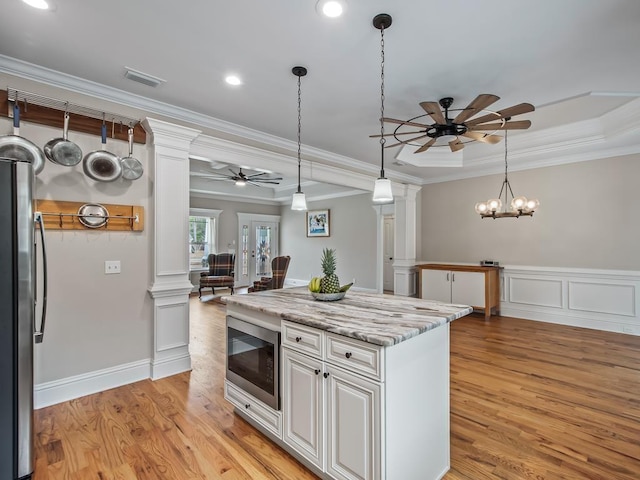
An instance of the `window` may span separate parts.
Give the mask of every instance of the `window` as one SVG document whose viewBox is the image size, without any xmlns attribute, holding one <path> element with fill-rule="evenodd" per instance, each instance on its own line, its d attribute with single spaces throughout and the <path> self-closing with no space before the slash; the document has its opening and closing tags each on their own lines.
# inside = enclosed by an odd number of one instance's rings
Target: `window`
<svg viewBox="0 0 640 480">
<path fill-rule="evenodd" d="M 189 224 L 189 266 L 191 270 L 197 269 L 208 268 L 207 258 L 210 253 L 218 253 L 217 238 L 217 231 L 218 217 L 221 211 L 217 210 L 201 209 L 190 209 Z"/>
</svg>

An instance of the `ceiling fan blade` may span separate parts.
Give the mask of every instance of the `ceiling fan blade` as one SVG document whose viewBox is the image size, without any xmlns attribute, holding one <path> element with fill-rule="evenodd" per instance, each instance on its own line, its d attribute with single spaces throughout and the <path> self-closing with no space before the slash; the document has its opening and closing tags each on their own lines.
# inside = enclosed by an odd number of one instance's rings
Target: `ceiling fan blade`
<svg viewBox="0 0 640 480">
<path fill-rule="evenodd" d="M 415 122 L 407 121 L 396 119 L 385 117 L 381 119 L 386 122 L 413 126 L 420 128 L 430 128 L 430 125 L 423 124 Z"/>
<path fill-rule="evenodd" d="M 480 94 L 463 110 L 461 111 L 453 121 L 455 123 L 464 123 L 464 121 L 473 116 L 479 112 L 485 109 L 500 99 L 498 96 L 490 94 Z"/>
<path fill-rule="evenodd" d="M 241 168 L 239 173 L 235 172 L 230 168 L 227 169 L 233 174 L 233 177 L 239 177 L 237 176 L 241 175 L 242 171 Z"/>
<path fill-rule="evenodd" d="M 527 129 L 531 126 L 531 121 L 527 120 L 521 121 L 512 121 L 501 123 L 494 123 L 477 125 L 468 127 L 468 131 L 487 131 L 504 130 Z"/>
<path fill-rule="evenodd" d="M 478 132 L 470 132 L 468 131 L 461 135 L 484 143 L 494 144 L 498 143 L 502 140 L 502 136 L 486 134 Z"/>
<path fill-rule="evenodd" d="M 281 177 L 274 177 L 272 178 L 249 178 L 246 180 L 250 180 L 255 182 L 270 183 L 274 183 L 278 184 L 280 182 L 276 182 L 284 179 Z"/>
<path fill-rule="evenodd" d="M 464 144 L 457 139 L 456 140 L 450 141 L 449 144 L 451 151 L 454 152 L 458 151 L 464 148 Z"/>
<path fill-rule="evenodd" d="M 523 103 L 492 113 L 467 121 L 466 124 L 468 126 L 472 126 L 487 122 L 488 121 L 492 121 L 525 113 L 531 112 L 535 110 L 534 106 L 528 103 Z"/>
<path fill-rule="evenodd" d="M 373 138 L 380 138 L 381 136 L 388 137 L 386 136 L 404 135 L 422 133 L 424 133 L 424 131 L 412 131 L 410 132 L 406 132 L 390 133 L 382 135 L 379 134 L 375 135 L 371 135 L 368 137 Z"/>
<path fill-rule="evenodd" d="M 263 180 L 246 180 L 249 182 L 253 184 L 270 184 L 279 185 L 279 182 L 277 181 Z"/>
<path fill-rule="evenodd" d="M 445 124 L 447 123 L 438 103 L 439 102 L 420 102 L 419 106 L 420 105 L 425 111 L 436 123 L 441 124 Z"/>
<path fill-rule="evenodd" d="M 396 143 L 391 145 L 385 146 L 385 148 L 391 148 L 399 145 L 406 144 L 415 140 L 417 140 L 429 136 L 425 134 L 420 136 L 412 138 L 411 139 Z"/>
<path fill-rule="evenodd" d="M 414 152 L 414 154 L 417 153 L 421 153 L 425 151 L 431 147 L 436 141 L 436 138 L 433 138 L 427 142 Z"/>
</svg>

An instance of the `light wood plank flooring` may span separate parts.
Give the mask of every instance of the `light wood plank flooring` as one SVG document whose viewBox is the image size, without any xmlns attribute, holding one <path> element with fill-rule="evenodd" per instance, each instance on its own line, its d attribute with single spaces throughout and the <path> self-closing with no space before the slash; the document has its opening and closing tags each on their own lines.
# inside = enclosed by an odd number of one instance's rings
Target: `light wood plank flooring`
<svg viewBox="0 0 640 480">
<path fill-rule="evenodd" d="M 481 316 L 472 315 L 453 322 L 451 340 L 451 469 L 444 480 L 517 479 L 542 479 L 636 480 L 640 478 L 640 338 L 495 316 L 486 324 Z M 36 470 L 34 480 L 143 479 L 307 480 L 317 478 L 232 412 L 223 395 L 224 361 L 224 307 L 214 302 L 199 302 L 196 296 L 191 301 L 193 371 L 153 382 L 148 380 L 38 410 L 35 415 Z"/>
</svg>

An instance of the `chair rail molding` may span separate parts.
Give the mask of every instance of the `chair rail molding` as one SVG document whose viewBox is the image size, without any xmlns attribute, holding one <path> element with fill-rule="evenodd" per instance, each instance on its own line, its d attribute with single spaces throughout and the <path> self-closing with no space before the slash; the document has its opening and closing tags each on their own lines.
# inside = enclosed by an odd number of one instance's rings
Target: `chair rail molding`
<svg viewBox="0 0 640 480">
<path fill-rule="evenodd" d="M 153 301 L 154 331 L 153 353 L 151 360 L 151 378 L 154 380 L 192 369 L 189 351 L 189 294 L 192 288 L 189 275 L 189 257 L 187 248 L 189 207 L 189 151 L 194 140 L 201 132 L 197 130 L 146 117 L 142 125 L 151 138 L 150 175 L 153 182 L 153 220 L 152 224 L 153 250 L 151 285 L 148 290 Z"/>
</svg>

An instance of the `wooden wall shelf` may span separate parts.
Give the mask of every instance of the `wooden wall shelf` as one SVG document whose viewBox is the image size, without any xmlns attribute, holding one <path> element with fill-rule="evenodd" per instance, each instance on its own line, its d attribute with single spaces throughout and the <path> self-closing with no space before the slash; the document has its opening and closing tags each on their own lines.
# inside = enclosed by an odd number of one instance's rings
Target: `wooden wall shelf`
<svg viewBox="0 0 640 480">
<path fill-rule="evenodd" d="M 25 109 L 20 102 L 20 120 L 48 126 L 60 129 L 60 137 L 62 133 L 64 118 L 64 111 L 54 108 L 39 105 L 31 103 Z M 100 138 L 102 120 L 75 113 L 70 113 L 69 130 L 83 133 L 92 134 Z M 108 115 L 106 119 L 108 127 L 108 137 L 128 142 L 128 125 L 122 125 L 117 123 L 113 126 Z M 13 102 L 9 101 L 9 96 L 7 90 L 0 90 L 0 117 L 12 118 Z M 146 133 L 139 123 L 134 128 L 134 143 L 146 144 Z"/>
<path fill-rule="evenodd" d="M 35 211 L 42 212 L 45 229 L 54 230 L 66 230 L 129 231 L 140 232 L 144 230 L 144 207 L 132 205 L 100 204 L 106 208 L 109 214 L 109 219 L 105 226 L 97 228 L 90 228 L 83 225 L 78 219 L 78 211 L 83 204 L 95 202 L 84 202 L 62 201 L 39 199 L 35 201 Z"/>
</svg>

